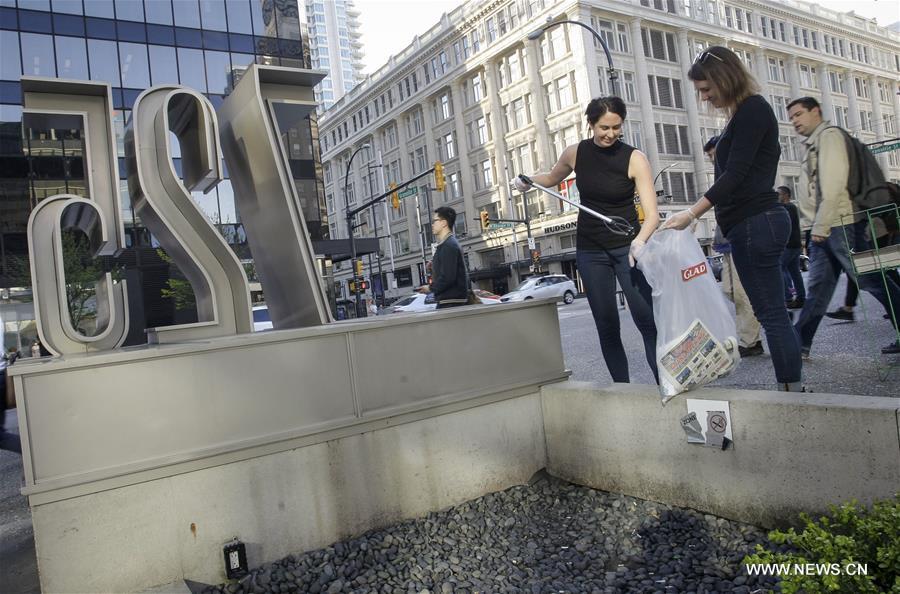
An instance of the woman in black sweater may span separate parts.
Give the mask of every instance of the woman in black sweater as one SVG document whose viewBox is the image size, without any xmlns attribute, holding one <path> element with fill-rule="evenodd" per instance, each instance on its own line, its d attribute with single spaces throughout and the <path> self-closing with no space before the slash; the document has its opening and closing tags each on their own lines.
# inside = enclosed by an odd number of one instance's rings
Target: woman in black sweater
<svg viewBox="0 0 900 594">
<path fill-rule="evenodd" d="M 727 48 L 714 46 L 699 54 L 687 74 L 701 98 L 732 116 L 716 145 L 714 185 L 692 207 L 666 220 L 665 228 L 684 229 L 709 209 L 715 207 L 716 221 L 731 244 L 735 267 L 757 317 L 765 331 L 779 389 L 801 392 L 802 366 L 799 339 L 791 322 L 784 299 L 784 283 L 780 265 L 781 256 L 792 230 L 787 212 L 779 205 L 774 187 L 780 152 L 777 121 L 770 105 L 757 93 L 758 85 L 739 58 Z"/>
<path fill-rule="evenodd" d="M 576 264 L 584 285 L 598 332 L 602 353 L 613 381 L 626 383 L 630 381 L 629 366 L 620 333 L 619 314 L 615 299 L 617 278 L 628 304 L 632 317 L 643 338 L 646 359 L 657 381 L 656 346 L 656 328 L 653 316 L 651 290 L 643 275 L 634 265 L 646 241 L 654 231 L 659 222 L 656 199 L 649 162 L 643 153 L 620 140 L 627 107 L 619 97 L 600 97 L 592 100 L 584 111 L 592 136 L 566 148 L 550 173 L 531 175 L 533 182 L 546 187 L 555 187 L 574 171 L 581 204 L 609 216 L 619 216 L 630 222 L 634 230 L 627 238 L 613 233 L 599 220 L 581 210 L 578 215 L 576 241 Z M 637 192 L 645 217 L 643 224 L 639 224 L 633 198 Z M 517 177 L 512 182 L 519 191 L 528 191 L 530 187 Z"/>
</svg>

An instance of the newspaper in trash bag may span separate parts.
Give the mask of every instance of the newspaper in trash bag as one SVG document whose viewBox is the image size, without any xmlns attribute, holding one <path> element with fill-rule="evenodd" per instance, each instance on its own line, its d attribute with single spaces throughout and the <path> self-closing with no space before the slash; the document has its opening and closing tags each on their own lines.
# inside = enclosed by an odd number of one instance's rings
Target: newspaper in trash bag
<svg viewBox="0 0 900 594">
<path fill-rule="evenodd" d="M 695 386 L 707 383 L 730 372 L 737 362 L 735 356 L 736 344 L 732 338 L 727 338 L 724 344 L 718 341 L 708 330 L 701 320 L 695 319 L 688 329 L 680 336 L 673 340 L 659 351 L 659 372 L 666 375 L 665 380 L 674 395 L 688 390 Z"/>
</svg>

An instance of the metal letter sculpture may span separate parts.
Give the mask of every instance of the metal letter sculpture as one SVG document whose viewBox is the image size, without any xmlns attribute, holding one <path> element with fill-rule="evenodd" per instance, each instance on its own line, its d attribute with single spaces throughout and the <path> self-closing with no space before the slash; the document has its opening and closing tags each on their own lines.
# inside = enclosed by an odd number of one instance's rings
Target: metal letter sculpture
<svg viewBox="0 0 900 594">
<path fill-rule="evenodd" d="M 191 198 L 190 190 L 211 191 L 221 179 L 222 148 L 216 112 L 207 98 L 192 89 L 178 86 L 157 86 L 144 91 L 136 100 L 125 142 L 129 192 L 135 211 L 190 282 L 197 302 L 198 323 L 148 329 L 149 343 L 204 339 L 252 332 L 251 305 L 247 278 L 240 261 Z M 22 120 L 80 117 L 85 134 L 85 162 L 87 198 L 62 193 L 43 200 L 30 215 L 28 233 L 38 333 L 44 346 L 55 355 L 115 349 L 121 345 L 128 331 L 127 288 L 124 281 L 116 282 L 107 272 L 96 287 L 98 334 L 88 337 L 74 327 L 68 310 L 61 234 L 67 230 L 79 230 L 88 235 L 93 256 L 117 255 L 126 244 L 118 197 L 118 165 L 112 119 L 112 98 L 110 84 L 22 77 L 25 107 Z M 332 321 L 315 263 L 314 254 L 284 148 L 280 144 L 274 105 L 289 102 L 315 110 L 312 87 L 325 77 L 323 72 L 251 65 L 222 107 L 224 152 L 232 178 L 238 206 L 276 328 L 315 326 Z M 183 182 L 175 171 L 169 141 L 171 131 L 181 144 Z"/>
</svg>

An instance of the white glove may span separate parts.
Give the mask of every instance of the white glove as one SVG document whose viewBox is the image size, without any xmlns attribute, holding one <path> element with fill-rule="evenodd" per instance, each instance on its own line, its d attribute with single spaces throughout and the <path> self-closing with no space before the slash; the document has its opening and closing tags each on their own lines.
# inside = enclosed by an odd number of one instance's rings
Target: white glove
<svg viewBox="0 0 900 594">
<path fill-rule="evenodd" d="M 645 246 L 645 241 L 637 238 L 631 242 L 629 252 L 629 263 L 631 267 L 635 267 L 636 263 L 639 258 L 641 253 Z"/>
<path fill-rule="evenodd" d="M 520 177 L 516 176 L 510 181 L 510 185 L 514 187 L 517 190 L 521 192 L 526 192 L 531 189 L 531 185 L 524 182 Z"/>
<path fill-rule="evenodd" d="M 664 229 L 669 229 L 682 230 L 688 227 L 696 220 L 696 216 L 690 208 L 674 215 L 667 217 L 661 228 Z"/>
</svg>

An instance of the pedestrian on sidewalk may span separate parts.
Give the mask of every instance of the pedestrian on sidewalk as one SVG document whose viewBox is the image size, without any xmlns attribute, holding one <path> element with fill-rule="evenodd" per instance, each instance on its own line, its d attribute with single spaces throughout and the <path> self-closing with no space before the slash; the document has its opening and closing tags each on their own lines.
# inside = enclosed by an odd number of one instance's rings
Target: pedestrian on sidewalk
<svg viewBox="0 0 900 594">
<path fill-rule="evenodd" d="M 859 290 L 858 286 L 851 276 L 847 276 L 847 282 L 844 305 L 826 314 L 828 318 L 851 322 L 855 321 L 855 314 L 854 310 L 858 300 Z M 872 226 L 875 232 L 877 246 L 881 249 L 892 246 L 890 234 L 883 220 L 878 217 L 873 217 L 872 222 Z M 896 269 L 890 269 L 884 273 L 897 284 L 900 285 L 900 275 Z M 900 304 L 893 304 L 895 310 L 900 310 Z M 890 319 L 891 315 L 888 313 L 884 314 L 884 319 Z M 869 232 L 868 226 L 865 232 Z"/>
<path fill-rule="evenodd" d="M 443 206 L 435 209 L 432 219 L 432 232 L 438 242 L 432 262 L 432 282 L 417 288 L 418 292 L 427 294 L 433 292 L 438 309 L 467 305 L 469 286 L 468 275 L 462 250 L 453 231 L 456 219 L 456 211 L 450 207 Z"/>
<path fill-rule="evenodd" d="M 887 313 L 891 315 L 891 303 L 900 305 L 900 287 L 889 277 L 882 281 L 881 275 L 864 275 L 857 278 L 850 257 L 852 251 L 870 249 L 871 243 L 865 236 L 866 219 L 854 214 L 854 206 L 847 188 L 850 171 L 850 161 L 844 131 L 823 118 L 820 104 L 813 97 L 803 97 L 788 103 L 788 115 L 797 133 L 803 136 L 806 149 L 801 172 L 801 186 L 804 190 L 800 200 L 800 213 L 803 220 L 812 224 L 811 263 L 808 279 L 807 298 L 795 325 L 800 337 L 803 356 L 808 358 L 815 334 L 834 293 L 841 270 L 861 288 L 869 292 L 883 305 Z M 881 349 L 884 354 L 900 353 L 900 339 Z"/>
<path fill-rule="evenodd" d="M 620 140 L 627 113 L 625 104 L 619 97 L 610 96 L 592 99 L 584 112 L 592 137 L 565 148 L 551 172 L 529 175 L 534 182 L 545 187 L 555 187 L 574 171 L 582 204 L 608 216 L 619 216 L 628 221 L 637 232 L 627 237 L 612 233 L 601 221 L 579 210 L 576 238 L 576 264 L 585 286 L 588 300 L 598 333 L 602 354 L 614 382 L 630 383 L 628 360 L 621 338 L 619 312 L 616 303 L 616 279 L 625 295 L 633 321 L 642 335 L 646 359 L 657 381 L 656 342 L 657 333 L 653 315 L 651 290 L 643 274 L 635 265 L 643 247 L 659 223 L 657 203 L 649 161 L 643 153 Z M 643 224 L 639 223 L 634 201 L 637 193 L 645 217 Z M 532 188 L 517 177 L 510 182 L 522 193 Z"/>
<path fill-rule="evenodd" d="M 802 391 L 802 363 L 797 335 L 791 323 L 784 299 L 784 283 L 780 261 L 791 232 L 789 215 L 778 203 L 774 185 L 780 153 L 778 122 L 771 107 L 758 92 L 759 86 L 742 62 L 730 49 L 714 45 L 698 55 L 688 72 L 688 77 L 703 100 L 726 112 L 730 118 L 716 145 L 715 164 L 715 182 L 694 205 L 666 220 L 665 228 L 684 229 L 711 208 L 715 208 L 716 221 L 731 244 L 734 264 L 757 318 L 765 329 L 779 390 Z"/>
<path fill-rule="evenodd" d="M 735 305 L 735 312 L 736 328 L 738 336 L 738 350 L 741 357 L 757 356 L 764 353 L 760 335 L 761 326 L 752 311 L 752 307 L 734 267 L 731 245 L 722 233 L 721 228 L 717 226 L 714 235 L 712 249 L 723 256 L 722 262 L 721 281 L 720 285 L 725 295 Z M 711 162 L 715 163 L 715 147 L 718 137 L 714 136 L 709 139 L 704 146 L 704 152 Z"/>
<path fill-rule="evenodd" d="M 799 309 L 803 307 L 806 295 L 805 287 L 800 268 L 800 258 L 802 251 L 801 233 L 798 209 L 792 202 L 792 191 L 786 186 L 779 186 L 777 191 L 781 205 L 787 210 L 791 223 L 791 234 L 782 257 L 781 265 L 784 277 L 785 289 L 785 299 L 788 309 Z"/>
</svg>

